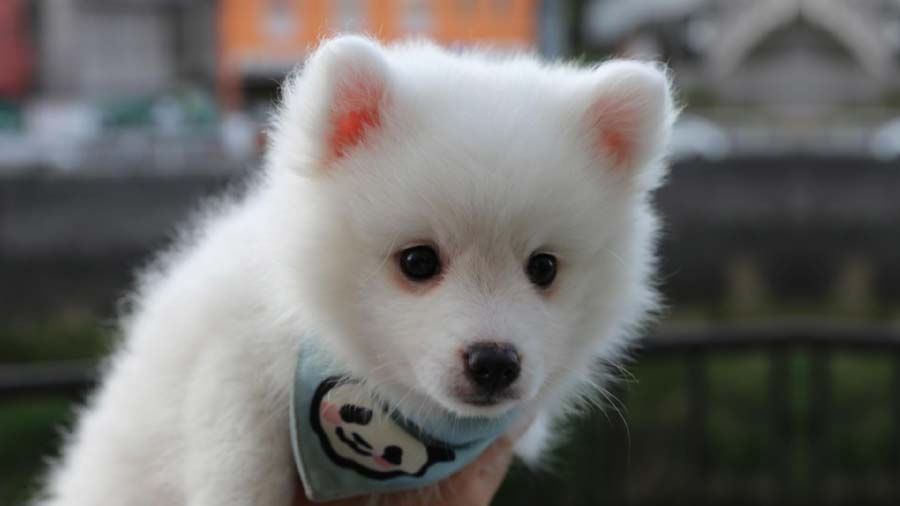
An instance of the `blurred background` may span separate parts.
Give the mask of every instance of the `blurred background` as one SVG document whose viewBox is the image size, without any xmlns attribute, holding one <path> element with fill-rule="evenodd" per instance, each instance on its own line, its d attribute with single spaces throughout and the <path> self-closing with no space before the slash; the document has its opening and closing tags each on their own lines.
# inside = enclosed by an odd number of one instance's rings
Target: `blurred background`
<svg viewBox="0 0 900 506">
<path fill-rule="evenodd" d="M 547 472 L 514 468 L 495 504 L 900 504 L 900 0 L 0 0 L 0 504 L 21 505 L 33 491 L 44 461 L 56 453 L 74 406 L 93 385 L 96 360 L 111 350 L 117 302 L 128 291 L 135 271 L 172 238 L 175 227 L 203 199 L 258 170 L 265 125 L 281 80 L 321 36 L 340 31 L 367 32 L 385 40 L 424 35 L 454 48 L 485 44 L 587 62 L 620 56 L 663 60 L 671 66 L 686 110 L 674 129 L 672 179 L 657 197 L 669 229 L 662 245 L 662 288 L 670 305 L 660 324 L 650 329 L 622 379 L 611 388 L 605 406 L 578 419 Z"/>
</svg>

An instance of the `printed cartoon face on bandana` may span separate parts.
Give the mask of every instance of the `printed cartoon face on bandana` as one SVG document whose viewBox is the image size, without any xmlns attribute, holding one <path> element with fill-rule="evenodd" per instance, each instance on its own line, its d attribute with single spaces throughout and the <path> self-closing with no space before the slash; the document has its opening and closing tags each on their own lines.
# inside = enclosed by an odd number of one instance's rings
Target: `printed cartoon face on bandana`
<svg viewBox="0 0 900 506">
<path fill-rule="evenodd" d="M 454 450 L 445 447 L 428 444 L 413 436 L 392 418 L 358 383 L 330 377 L 318 387 L 311 406 L 311 423 L 326 453 L 336 464 L 353 469 L 370 478 L 385 479 L 401 476 L 422 476 L 433 463 L 454 460 Z"/>
</svg>

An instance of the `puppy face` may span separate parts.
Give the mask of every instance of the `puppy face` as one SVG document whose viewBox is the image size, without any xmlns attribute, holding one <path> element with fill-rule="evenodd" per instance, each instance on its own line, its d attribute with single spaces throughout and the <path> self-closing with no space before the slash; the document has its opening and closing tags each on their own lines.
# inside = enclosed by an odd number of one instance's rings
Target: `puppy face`
<svg viewBox="0 0 900 506">
<path fill-rule="evenodd" d="M 285 200 L 306 208 L 291 219 L 297 237 L 284 249 L 291 276 L 297 280 L 296 303 L 308 309 L 310 323 L 324 335 L 341 362 L 397 401 L 416 403 L 421 412 L 441 408 L 465 415 L 495 416 L 518 404 L 565 393 L 587 377 L 592 359 L 617 352 L 627 331 L 653 306 L 653 291 L 648 287 L 655 222 L 645 198 L 661 177 L 661 153 L 673 116 L 667 78 L 654 67 L 631 62 L 612 62 L 593 69 L 543 66 L 530 58 L 495 60 L 479 55 L 458 56 L 422 44 L 384 49 L 368 40 L 350 37 L 327 42 L 288 88 L 269 162 L 290 175 L 280 182 Z"/>
</svg>

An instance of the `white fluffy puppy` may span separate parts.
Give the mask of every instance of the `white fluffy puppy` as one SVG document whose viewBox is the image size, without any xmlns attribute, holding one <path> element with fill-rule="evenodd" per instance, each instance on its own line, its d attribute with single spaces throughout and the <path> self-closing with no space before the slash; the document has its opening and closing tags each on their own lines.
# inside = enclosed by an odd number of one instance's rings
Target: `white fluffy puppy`
<svg viewBox="0 0 900 506">
<path fill-rule="evenodd" d="M 536 458 L 555 419 L 577 403 L 598 359 L 615 360 L 656 300 L 651 281 L 657 223 L 648 197 L 664 176 L 663 151 L 675 113 L 666 74 L 651 64 L 615 60 L 593 67 L 543 64 L 533 57 L 449 52 L 423 42 L 384 47 L 366 38 L 347 36 L 326 41 L 285 85 L 283 102 L 274 125 L 265 174 L 245 196 L 214 208 L 179 246 L 145 276 L 123 330 L 125 338 L 99 390 L 82 414 L 39 503 L 46 506 L 161 505 L 289 505 L 296 481 L 289 440 L 288 408 L 297 354 L 309 339 L 392 403 L 419 412 L 495 416 L 515 407 L 539 412 L 538 420 L 520 444 L 521 455 Z"/>
</svg>

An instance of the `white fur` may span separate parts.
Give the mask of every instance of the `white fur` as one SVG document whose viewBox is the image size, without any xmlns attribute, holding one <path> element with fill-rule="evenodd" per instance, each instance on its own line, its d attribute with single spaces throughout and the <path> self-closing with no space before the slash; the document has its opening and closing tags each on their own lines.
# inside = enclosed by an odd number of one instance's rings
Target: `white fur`
<svg viewBox="0 0 900 506">
<path fill-rule="evenodd" d="M 324 42 L 302 70 L 287 80 L 264 176 L 244 197 L 215 206 L 185 240 L 145 275 L 131 316 L 123 322 L 124 342 L 111 361 L 102 386 L 83 412 L 39 504 L 47 506 L 160 505 L 289 505 L 295 481 L 288 434 L 288 402 L 296 357 L 305 340 L 312 339 L 380 395 L 424 416 L 440 416 L 448 411 L 489 417 L 518 404 L 541 415 L 518 452 L 536 460 L 553 423 L 578 402 L 597 359 L 616 360 L 632 332 L 656 303 L 651 278 L 656 221 L 647 198 L 664 176 L 663 149 L 675 114 L 665 73 L 648 64 L 616 60 L 591 68 L 543 64 L 530 56 L 503 57 L 480 53 L 454 54 L 422 42 L 384 48 L 365 38 L 343 37 Z M 456 401 L 450 389 L 463 379 L 459 349 L 483 338 L 511 343 L 522 355 L 522 374 L 516 386 L 520 399 L 487 409 Z M 360 80 L 378 85 L 385 94 L 374 97 L 383 119 L 346 157 L 332 157 L 329 153 L 330 116 L 356 104 L 335 104 L 336 90 Z M 394 253 L 424 240 L 439 247 L 446 270 L 439 284 L 420 292 L 401 288 Z M 635 146 L 627 160 L 618 160 L 597 142 L 597 129 L 622 110 L 592 107 L 596 103 L 621 104 L 630 119 L 626 133 Z M 548 294 L 534 288 L 524 274 L 525 261 L 537 249 L 558 255 L 561 271 Z"/>
</svg>

